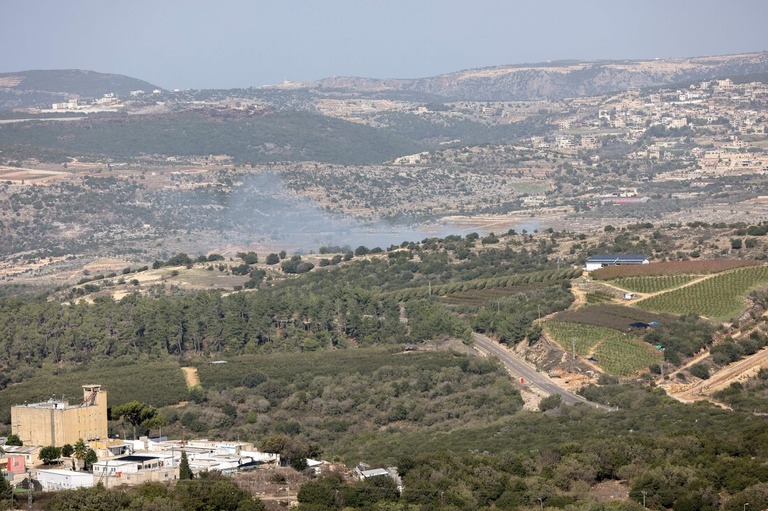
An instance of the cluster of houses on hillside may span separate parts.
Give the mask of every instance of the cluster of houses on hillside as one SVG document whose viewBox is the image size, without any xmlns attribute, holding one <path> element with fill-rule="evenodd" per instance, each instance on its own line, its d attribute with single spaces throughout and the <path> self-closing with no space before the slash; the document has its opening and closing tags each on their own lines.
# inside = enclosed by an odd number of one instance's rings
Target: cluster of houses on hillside
<svg viewBox="0 0 768 511">
<path fill-rule="evenodd" d="M 193 473 L 216 471 L 230 475 L 241 471 L 280 465 L 279 454 L 261 452 L 255 449 L 252 443 L 197 440 L 170 440 L 166 438 L 151 439 L 144 437 L 137 440 L 109 439 L 107 432 L 107 391 L 99 385 L 83 385 L 83 400 L 74 403 L 54 398 L 43 402 L 23 404 L 11 407 L 12 431 L 22 441 L 23 446 L 4 445 L 0 465 L 5 467 L 4 475 L 14 485 L 29 477 L 39 482 L 43 490 L 49 491 L 94 486 L 101 483 L 106 487 L 121 485 L 134 485 L 150 481 L 173 481 L 179 478 L 179 467 L 183 452 Z M 63 466 L 56 467 L 40 465 L 39 456 L 41 449 L 47 446 L 75 445 L 81 439 L 96 452 L 98 460 L 92 467 L 92 472 L 73 470 Z"/>
<path fill-rule="evenodd" d="M 18 485 L 29 479 L 37 482 L 43 491 L 53 491 L 102 485 L 106 488 L 127 485 L 137 485 L 147 482 L 171 482 L 179 479 L 182 452 L 193 474 L 216 471 L 224 475 L 234 475 L 241 472 L 278 466 L 282 463 L 279 454 L 257 451 L 252 443 L 236 441 L 178 440 L 142 437 L 136 440 L 109 438 L 107 427 L 107 391 L 99 385 L 83 385 L 83 398 L 76 403 L 54 398 L 41 402 L 18 405 L 11 407 L 12 433 L 17 436 L 23 445 L 7 445 L 8 438 L 1 438 L 3 452 L 0 456 L 0 469 L 12 485 Z M 90 471 L 77 470 L 79 464 L 73 459 L 55 466 L 41 464 L 39 458 L 42 449 L 48 446 L 74 445 L 81 439 L 96 453 L 98 460 L 90 467 Z M 379 469 L 360 464 L 354 472 L 359 479 L 387 475 L 400 483 L 395 469 Z M 307 467 L 316 474 L 322 473 L 325 461 L 307 459 Z"/>
</svg>

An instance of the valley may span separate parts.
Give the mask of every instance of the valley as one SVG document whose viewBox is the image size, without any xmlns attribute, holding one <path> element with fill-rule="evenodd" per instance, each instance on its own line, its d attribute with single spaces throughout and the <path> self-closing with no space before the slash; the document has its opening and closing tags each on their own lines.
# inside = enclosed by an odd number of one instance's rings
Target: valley
<svg viewBox="0 0 768 511">
<path fill-rule="evenodd" d="M 284 467 L 236 470 L 231 481 L 216 470 L 198 470 L 193 483 L 93 491 L 97 502 L 120 499 L 125 509 L 163 509 L 208 485 L 236 495 L 254 509 L 361 510 L 589 509 L 594 511 L 654 509 L 734 510 L 768 503 L 764 414 L 768 412 L 768 249 L 766 53 L 653 61 L 565 62 L 477 69 L 417 80 L 334 79 L 247 89 L 167 91 L 140 79 L 86 72 L 19 72 L 0 79 L 0 430 L 15 431 L 10 407 L 78 394 L 83 384 L 102 384 L 111 397 L 106 440 L 115 448 L 133 436 L 180 438 L 180 449 L 192 442 L 237 443 L 280 457 Z M 584 270 L 590 256 L 639 253 L 649 263 Z M 398 477 L 359 478 L 365 467 L 387 469 Z M 69 497 L 62 493 L 39 501 L 53 511 Z M 118 412 L 134 404 L 148 413 L 145 421 Z"/>
</svg>

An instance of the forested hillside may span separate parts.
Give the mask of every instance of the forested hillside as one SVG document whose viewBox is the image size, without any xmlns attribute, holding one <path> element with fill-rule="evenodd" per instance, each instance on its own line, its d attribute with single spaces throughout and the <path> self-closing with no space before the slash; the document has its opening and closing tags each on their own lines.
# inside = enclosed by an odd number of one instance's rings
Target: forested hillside
<svg viewBox="0 0 768 511">
<path fill-rule="evenodd" d="M 166 357 L 328 349 L 346 346 L 419 342 L 445 335 L 468 339 L 471 322 L 467 313 L 479 313 L 477 323 L 483 331 L 497 331 L 514 342 L 520 342 L 537 314 L 561 310 L 572 301 L 565 281 L 576 274 L 570 269 L 559 270 L 542 254 L 549 249 L 538 244 L 515 241 L 518 246 L 474 248 L 481 240 L 455 237 L 444 240 L 427 240 L 422 244 L 414 243 L 346 264 L 327 266 L 298 278 L 276 282 L 258 281 L 260 290 L 223 296 L 215 290 L 151 297 L 135 292 L 117 301 L 104 297 L 72 303 L 11 297 L 0 300 L 0 355 L 8 368 L 45 363 L 84 363 L 105 358 L 137 358 L 162 359 Z M 479 304 L 443 306 L 436 299 L 450 298 L 475 288 L 493 296 L 492 289 L 500 289 L 506 297 L 489 307 Z M 5 377 L 13 380 L 13 368 Z"/>
<path fill-rule="evenodd" d="M 166 285 L 135 291 L 118 300 L 102 295 L 80 301 L 72 290 L 69 301 L 12 297 L 0 299 L 0 361 L 5 368 L 0 401 L 5 410 L 15 402 L 45 399 L 51 388 L 75 396 L 80 380 L 99 381 L 110 391 L 111 407 L 139 398 L 159 411 L 156 421 L 138 424 L 139 433 L 187 434 L 217 439 L 246 438 L 265 450 L 278 451 L 295 470 L 304 470 L 307 457 L 396 466 L 405 486 L 400 495 L 389 481 L 350 483 L 332 474 L 307 483 L 298 492 L 299 508 L 306 511 L 349 509 L 457 510 L 559 508 L 573 510 L 624 510 L 655 509 L 737 510 L 745 505 L 768 506 L 764 418 L 749 413 L 725 411 L 708 404 L 685 405 L 672 400 L 652 383 L 653 367 L 634 367 L 622 385 L 614 374 L 625 375 L 603 360 L 605 373 L 580 391 L 589 399 L 609 406 L 610 413 L 584 405 L 566 406 L 553 396 L 523 409 L 526 388 L 512 379 L 496 360 L 480 357 L 472 350 L 471 331 L 483 332 L 510 346 L 554 350 L 551 359 L 574 362 L 546 340 L 548 323 L 571 322 L 593 330 L 607 323 L 619 331 L 639 320 L 661 319 L 665 324 L 631 340 L 653 352 L 660 341 L 667 345 L 666 363 L 682 363 L 711 342 L 716 328 L 703 318 L 649 312 L 622 305 L 572 305 L 587 284 L 605 299 L 606 281 L 588 282 L 578 268 L 564 267 L 555 249 L 565 235 L 552 232 L 545 238 L 511 232 L 501 235 L 431 238 L 378 250 L 322 247 L 319 266 L 301 274 L 287 272 L 305 260 L 270 253 L 267 264 L 285 267 L 283 278 L 265 278 L 255 253 L 242 253 L 237 271 L 250 276 L 249 288 L 226 294 L 219 291 L 186 291 Z M 121 494 L 121 507 L 158 505 L 176 494 L 147 488 Z M 223 264 L 221 256 L 193 258 L 180 254 L 152 266 L 179 273 L 195 265 Z M 721 273 L 704 274 L 704 278 L 725 278 L 733 272 L 763 271 L 764 266 L 724 261 Z M 73 499 L 107 498 L 95 490 L 57 496 L 48 509 L 60 509 Z M 183 381 L 181 367 L 195 370 L 199 385 Z M 111 433 L 126 435 L 126 423 L 112 419 Z M 681 271 L 686 266 L 665 264 L 648 271 Z M 708 271 L 718 264 L 689 264 L 690 271 Z M 628 345 L 630 336 L 617 333 L 612 343 Z M 628 282 L 636 286 L 648 284 L 637 279 Z M 750 298 L 762 308 L 761 297 Z M 735 388 L 726 398 L 737 399 Z"/>
<path fill-rule="evenodd" d="M 0 144 L 11 149 L 17 145 L 41 155 L 51 151 L 71 157 L 134 159 L 148 155 L 180 156 L 184 157 L 226 154 L 238 162 L 255 163 L 277 161 L 312 161 L 351 164 L 365 164 L 378 163 L 421 150 L 422 146 L 395 133 L 306 112 L 274 112 L 231 119 L 215 115 L 211 117 L 204 112 L 186 112 L 175 115 L 161 116 L 107 116 L 66 124 L 37 122 L 26 126 L 7 125 L 0 127 Z"/>
</svg>

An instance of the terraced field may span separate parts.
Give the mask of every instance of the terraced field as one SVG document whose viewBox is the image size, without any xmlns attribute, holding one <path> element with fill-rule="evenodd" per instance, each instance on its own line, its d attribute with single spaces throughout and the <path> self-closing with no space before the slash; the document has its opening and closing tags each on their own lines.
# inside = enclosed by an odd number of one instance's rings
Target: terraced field
<svg viewBox="0 0 768 511">
<path fill-rule="evenodd" d="M 744 299 L 750 290 L 768 285 L 768 266 L 754 266 L 734 270 L 719 274 L 692 285 L 662 293 L 636 303 L 638 307 L 647 310 L 677 314 L 693 313 L 719 321 L 731 319 L 742 311 L 745 305 Z"/>
<path fill-rule="evenodd" d="M 544 324 L 544 331 L 566 351 L 570 351 L 574 345 L 577 355 L 584 357 L 592 357 L 596 360 L 595 364 L 607 373 L 618 376 L 629 376 L 645 369 L 661 360 L 661 353 L 643 341 L 636 335 L 626 334 L 613 329 L 594 325 L 583 324 L 560 321 L 549 321 Z"/>
</svg>

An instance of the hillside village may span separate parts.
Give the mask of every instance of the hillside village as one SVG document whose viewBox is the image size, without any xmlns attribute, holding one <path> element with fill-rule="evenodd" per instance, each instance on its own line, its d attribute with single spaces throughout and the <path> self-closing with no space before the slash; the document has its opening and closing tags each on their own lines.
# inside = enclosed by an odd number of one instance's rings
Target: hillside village
<svg viewBox="0 0 768 511">
<path fill-rule="evenodd" d="M 422 130 L 435 131 L 436 149 L 395 157 L 389 162 L 361 165 L 308 161 L 241 164 L 233 155 L 145 155 L 135 161 L 106 156 L 53 163 L 34 158 L 6 160 L 0 172 L 6 191 L 25 198 L 0 210 L 0 222 L 27 224 L 29 218 L 47 213 L 34 208 L 50 193 L 61 194 L 60 183 L 71 183 L 88 195 L 95 192 L 96 179 L 118 179 L 109 188 L 98 186 L 98 194 L 130 194 L 119 199 L 147 212 L 172 200 L 180 206 L 165 209 L 157 218 L 131 219 L 132 211 L 115 221 L 125 224 L 99 236 L 138 238 L 157 235 L 173 225 L 190 225 L 189 229 L 219 222 L 222 194 L 262 194 L 275 204 L 275 211 L 301 209 L 310 222 L 321 216 L 328 230 L 318 229 L 316 245 L 330 242 L 335 230 L 402 231 L 405 237 L 411 224 L 426 232 L 471 229 L 492 220 L 497 232 L 526 225 L 584 231 L 636 221 L 680 222 L 693 217 L 712 223 L 727 213 L 734 223 L 762 217 L 768 205 L 762 179 L 766 169 L 766 86 L 761 82 L 740 83 L 726 79 L 695 83 L 683 88 L 633 90 L 617 94 L 561 99 L 556 101 L 419 103 L 410 101 L 371 101 L 363 112 L 357 108 L 363 99 L 334 99 L 336 109 L 323 112 L 379 129 L 396 130 L 416 122 Z M 103 101 L 118 102 L 135 123 L 141 123 L 146 108 L 167 112 L 183 112 L 235 123 L 271 118 L 270 110 L 284 108 L 282 96 L 271 97 L 256 89 L 248 92 L 259 100 L 223 95 L 220 99 L 190 100 L 189 92 L 159 92 L 120 99 L 110 93 Z M 296 251 L 303 226 L 299 227 L 255 225 L 256 238 L 271 246 Z M 328 100 L 314 89 L 290 90 L 302 96 L 302 109 L 313 113 Z M 231 225 L 206 232 L 207 237 L 243 237 L 242 226 Z M 487 129 L 492 143 L 471 143 L 476 129 Z M 265 154 L 289 151 L 291 146 L 265 144 Z M 114 121 L 94 119 L 105 130 L 115 129 Z M 519 125 L 540 133 L 526 137 Z M 26 227 L 31 234 L 41 228 L 33 222 Z M 185 207 L 192 198 L 201 208 Z M 351 224 L 338 224 L 340 218 L 353 219 Z M 272 210 L 258 208 L 267 217 Z M 60 238 L 66 245 L 76 240 Z M 519 131 L 505 133 L 507 126 Z M 502 135 L 515 140 L 502 142 Z M 394 227 L 376 225 L 383 221 Z"/>
<path fill-rule="evenodd" d="M 30 480 L 35 491 L 50 492 L 100 486 L 107 488 L 138 486 L 149 482 L 172 484 L 181 479 L 213 473 L 229 476 L 255 471 L 269 470 L 273 473 L 281 465 L 280 454 L 257 451 L 252 443 L 236 441 L 213 441 L 185 438 L 170 440 L 166 437 L 150 438 L 146 436 L 131 439 L 108 434 L 108 392 L 100 385 L 83 385 L 83 399 L 73 403 L 55 396 L 45 402 L 20 404 L 11 408 L 13 429 L 10 436 L 2 438 L 2 453 L 0 462 L 4 468 L 3 475 L 13 487 L 30 488 Z M 316 476 L 328 471 L 326 462 L 308 459 L 305 466 Z M 295 499 L 296 488 L 277 490 L 277 495 L 285 504 Z M 363 479 L 380 475 L 379 470 L 357 469 L 357 477 Z"/>
</svg>

